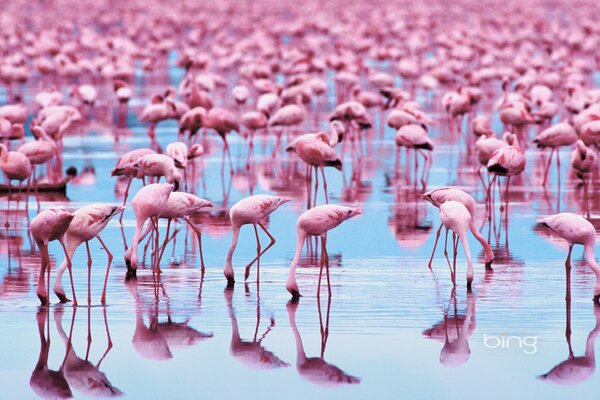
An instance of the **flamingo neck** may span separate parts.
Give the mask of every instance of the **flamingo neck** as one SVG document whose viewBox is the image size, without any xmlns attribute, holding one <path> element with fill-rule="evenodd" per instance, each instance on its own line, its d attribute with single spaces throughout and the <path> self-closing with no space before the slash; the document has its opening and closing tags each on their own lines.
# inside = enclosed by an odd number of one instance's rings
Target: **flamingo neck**
<svg viewBox="0 0 600 400">
<path fill-rule="evenodd" d="M 233 227 L 233 233 L 232 242 L 230 246 L 227 254 L 226 263 L 227 266 L 232 266 L 232 259 L 235 249 L 236 249 L 239 237 L 240 227 L 239 225 L 235 224 Z"/>
<path fill-rule="evenodd" d="M 596 262 L 594 254 L 594 243 L 595 241 L 593 237 L 592 240 L 585 244 L 584 247 L 585 257 L 588 264 L 595 274 L 596 280 L 594 288 L 594 295 L 600 295 L 600 265 Z"/>
<path fill-rule="evenodd" d="M 300 258 L 302 252 L 302 248 L 306 237 L 306 233 L 303 230 L 299 229 L 297 231 L 297 240 L 296 245 L 295 254 L 290 266 L 288 278 L 287 283 L 296 283 L 295 271 Z"/>
</svg>

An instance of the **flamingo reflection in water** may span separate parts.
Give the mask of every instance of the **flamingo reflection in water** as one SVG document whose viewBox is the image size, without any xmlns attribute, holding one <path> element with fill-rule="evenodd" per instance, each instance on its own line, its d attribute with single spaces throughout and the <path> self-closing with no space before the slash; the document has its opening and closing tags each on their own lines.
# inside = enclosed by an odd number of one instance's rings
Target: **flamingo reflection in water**
<svg viewBox="0 0 600 400">
<path fill-rule="evenodd" d="M 329 320 L 331 301 L 328 297 L 327 308 L 324 324 L 321 311 L 320 301 L 317 299 L 319 318 L 321 327 L 320 331 L 321 335 L 321 348 L 319 357 L 307 357 L 299 331 L 296 322 L 296 316 L 299 300 L 290 300 L 286 305 L 290 326 L 295 338 L 297 358 L 296 365 L 298 372 L 302 378 L 314 384 L 321 386 L 335 386 L 345 384 L 360 384 L 360 378 L 346 373 L 338 367 L 325 361 L 324 357 L 329 333 Z"/>
<path fill-rule="evenodd" d="M 595 325 L 588 335 L 585 346 L 585 352 L 583 356 L 575 356 L 571 344 L 571 319 L 570 302 L 566 302 L 566 338 L 569 354 L 567 359 L 559 363 L 548 372 L 542 375 L 538 376 L 538 379 L 561 385 L 573 385 L 581 383 L 591 378 L 595 371 L 595 343 L 600 331 L 600 307 L 594 305 L 593 309 L 595 320 Z"/>
<path fill-rule="evenodd" d="M 55 370 L 50 370 L 48 366 L 48 361 L 50 349 L 49 312 L 47 307 L 40 307 L 36 316 L 38 330 L 40 341 L 40 350 L 39 357 L 30 379 L 29 384 L 33 391 L 41 398 L 68 399 L 73 397 L 70 387 L 65 377 L 63 369 Z"/>
<path fill-rule="evenodd" d="M 256 299 L 256 323 L 252 340 L 245 340 L 241 338 L 240 331 L 233 304 L 233 297 L 234 291 L 233 287 L 226 287 L 224 291 L 224 296 L 226 301 L 232 328 L 230 351 L 231 355 L 249 368 L 256 369 L 275 369 L 289 366 L 289 364 L 278 358 L 275 354 L 268 350 L 263 346 L 262 342 L 272 330 L 275 325 L 275 320 L 273 316 L 270 319 L 270 324 L 262 335 L 258 337 L 261 318 L 260 299 L 259 292 L 257 292 Z"/>
<path fill-rule="evenodd" d="M 57 330 L 65 345 L 66 353 L 61 369 L 69 385 L 85 396 L 94 397 L 118 397 L 124 395 L 119 389 L 113 386 L 104 373 L 100 369 L 101 364 L 111 349 L 112 345 L 106 315 L 106 308 L 103 307 L 104 320 L 108 344 L 107 348 L 96 365 L 95 365 L 88 360 L 92 341 L 90 319 L 91 307 L 88 307 L 88 339 L 85 359 L 80 358 L 76 353 L 72 342 L 72 338 L 77 308 L 73 308 L 70 331 L 68 338 L 62 326 L 62 319 L 64 312 L 64 307 L 57 307 L 54 312 L 54 318 Z"/>
<path fill-rule="evenodd" d="M 476 296 L 471 292 L 467 292 L 466 307 L 466 314 L 461 314 L 458 310 L 458 303 L 456 295 L 456 290 L 452 289 L 451 295 L 444 313 L 443 320 L 422 333 L 425 337 L 443 343 L 443 346 L 440 352 L 440 363 L 447 367 L 457 367 L 463 365 L 469 360 L 471 352 L 468 340 L 473 334 L 476 328 Z"/>
<path fill-rule="evenodd" d="M 136 325 L 132 343 L 135 350 L 142 358 L 157 361 L 164 361 L 173 358 L 171 350 L 172 347 L 192 346 L 198 342 L 212 337 L 213 333 L 203 333 L 189 326 L 189 319 L 183 322 L 174 322 L 171 315 L 168 298 L 163 285 L 158 280 L 158 276 L 154 277 L 151 276 L 146 278 L 153 280 L 147 286 L 151 286 L 155 294 L 159 287 L 161 287 L 166 298 L 167 318 L 167 322 L 159 322 L 159 302 L 157 297 L 151 306 L 146 306 L 142 298 L 139 293 L 139 284 L 137 280 L 130 280 L 125 283 L 135 301 L 135 311 Z M 148 309 L 148 326 L 144 321 L 144 309 Z"/>
</svg>

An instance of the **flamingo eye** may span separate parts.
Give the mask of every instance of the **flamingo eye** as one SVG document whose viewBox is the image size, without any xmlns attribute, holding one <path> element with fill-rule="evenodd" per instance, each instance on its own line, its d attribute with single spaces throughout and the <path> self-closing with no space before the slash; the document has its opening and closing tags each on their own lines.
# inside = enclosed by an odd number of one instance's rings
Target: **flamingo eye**
<svg viewBox="0 0 600 400">
<path fill-rule="evenodd" d="M 352 210 L 348 210 L 347 213 L 350 214 L 351 214 Z"/>
</svg>

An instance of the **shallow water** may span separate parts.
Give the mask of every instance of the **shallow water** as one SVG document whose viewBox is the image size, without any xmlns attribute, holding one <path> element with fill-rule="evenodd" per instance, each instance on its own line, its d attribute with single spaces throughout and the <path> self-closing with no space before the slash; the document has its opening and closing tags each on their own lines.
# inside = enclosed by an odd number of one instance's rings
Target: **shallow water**
<svg viewBox="0 0 600 400">
<path fill-rule="evenodd" d="M 122 254 L 125 246 L 120 224 L 114 219 L 101 235 L 115 257 L 110 272 L 106 308 L 99 305 L 107 258 L 98 242 L 92 242 L 92 308 L 86 307 L 87 257 L 84 246 L 76 251 L 74 275 L 80 306 L 54 304 L 40 309 L 35 292 L 40 257 L 26 231 L 27 215 L 19 213 L 18 224 L 0 232 L 0 355 L 0 383 L 7 398 L 50 397 L 51 388 L 61 387 L 78 398 L 94 397 L 85 387 L 84 371 L 130 398 L 232 398 L 236 396 L 268 398 L 412 398 L 593 398 L 599 383 L 593 365 L 563 374 L 559 384 L 538 379 L 570 356 L 565 334 L 567 311 L 564 298 L 566 245 L 535 227 L 537 217 L 558 211 L 584 212 L 581 187 L 568 173 L 568 151 L 561 151 L 561 183 L 553 167 L 546 192 L 540 186 L 545 157 L 530 147 L 525 174 L 511 183 L 507 232 L 497 204 L 491 236 L 496 258 L 492 272 L 484 270 L 481 246 L 470 238 L 476 261 L 473 293 L 467 294 L 464 282 L 466 262 L 461 248 L 458 258 L 458 284 L 454 293 L 446 260 L 439 246 L 431 272 L 427 264 L 439 222 L 437 209 L 417 197 L 423 187 L 411 183 L 403 152 L 399 178 L 394 175 L 395 151 L 392 131 L 386 128 L 383 138 L 378 125 L 365 142 L 366 158 L 353 162 L 346 142 L 344 172 L 326 171 L 331 202 L 359 205 L 365 213 L 328 233 L 333 298 L 316 301 L 317 258 L 303 257 L 298 279 L 304 298 L 292 305 L 284 285 L 295 244 L 295 219 L 305 209 L 304 168 L 291 154 L 271 159 L 272 139 L 263 147 L 259 136 L 252 165 L 246 170 L 246 145 L 238 135 L 230 135 L 236 173 L 221 180 L 221 144 L 211 132 L 204 142 L 210 153 L 195 164 L 196 193 L 216 203 L 214 210 L 194 218 L 202 230 L 206 273 L 201 276 L 196 239 L 183 224 L 175 245 L 168 245 L 157 282 L 148 268 L 140 267 L 137 281 L 126 282 Z M 72 209 L 95 201 L 120 202 L 110 170 L 121 153 L 147 144 L 143 126 L 136 123 L 133 109 L 128 119 L 135 136 L 123 136 L 117 145 L 107 131 L 115 128 L 96 123 L 65 139 L 64 165 L 95 171 L 68 188 L 68 199 L 41 202 L 42 209 L 60 206 Z M 227 214 L 228 207 L 251 192 L 280 193 L 293 199 L 269 217 L 268 226 L 278 243 L 261 258 L 261 280 L 258 288 L 254 268 L 247 284 L 243 284 L 243 267 L 257 251 L 251 227 L 244 227 L 233 261 L 238 282 L 233 290 L 226 289 L 222 268 L 231 237 Z M 472 161 L 464 154 L 465 143 L 452 137 L 441 115 L 431 135 L 436 143 L 427 189 L 458 184 L 478 198 L 480 224 L 484 224 L 484 193 Z M 593 362 L 594 326 L 600 323 L 600 312 L 591 304 L 593 273 L 582 261 L 582 249 L 576 249 L 572 275 L 571 344 L 575 357 L 583 356 L 588 342 L 588 360 Z M 162 147 L 176 139 L 176 124 L 167 122 L 156 130 Z M 136 222 L 131 208 L 127 208 L 123 225 L 124 236 L 130 244 Z M 598 215 L 597 184 L 593 183 L 590 201 L 592 216 Z M 62 261 L 60 249 L 55 242 L 49 247 L 54 266 Z M 29 217 L 35 216 L 35 200 L 31 199 Z M 130 192 L 131 198 L 141 184 L 135 181 Z M 481 230 L 487 237 L 490 224 Z"/>
</svg>

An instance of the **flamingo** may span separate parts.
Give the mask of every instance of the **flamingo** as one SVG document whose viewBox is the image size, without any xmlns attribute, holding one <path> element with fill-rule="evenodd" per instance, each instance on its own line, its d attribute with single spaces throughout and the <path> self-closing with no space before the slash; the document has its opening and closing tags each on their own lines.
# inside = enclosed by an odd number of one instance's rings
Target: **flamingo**
<svg viewBox="0 0 600 400">
<path fill-rule="evenodd" d="M 173 190 L 172 186 L 165 183 L 157 183 L 144 186 L 137 192 L 131 204 L 136 216 L 136 228 L 131 247 L 130 256 L 125 255 L 125 261 L 127 268 L 126 278 L 135 278 L 138 264 L 138 256 L 137 251 L 143 226 L 149 218 L 157 229 L 157 219 L 167 207 L 169 196 Z"/>
<path fill-rule="evenodd" d="M 68 256 L 63 262 L 59 268 L 55 279 L 54 292 L 62 303 L 70 301 L 65 294 L 64 288 L 62 284 L 62 275 L 67 267 L 67 259 L 71 261 L 76 250 L 84 241 L 88 257 L 88 305 L 91 305 L 91 273 L 92 259 L 88 242 L 95 238 L 99 241 L 101 245 L 108 257 L 108 261 L 101 299 L 101 304 L 106 305 L 106 292 L 109 273 L 113 256 L 100 236 L 101 231 L 105 228 L 113 217 L 123 211 L 125 206 L 121 205 L 101 203 L 96 203 L 82 207 L 73 213 L 73 218 L 64 236 L 64 241 Z M 73 304 L 77 306 L 77 300 L 74 294 Z"/>
<path fill-rule="evenodd" d="M 318 188 L 318 173 L 320 169 L 323 180 L 323 189 L 326 203 L 328 204 L 327 184 L 324 169 L 324 167 L 329 166 L 341 171 L 342 169 L 342 162 L 340 157 L 329 143 L 330 142 L 325 133 L 318 133 L 315 135 L 304 135 L 296 141 L 291 143 L 287 151 L 294 149 L 295 153 L 307 164 L 307 184 L 309 189 L 311 185 L 312 169 L 309 174 L 308 168 L 314 168 L 315 180 L 315 184 L 314 205 L 316 203 Z M 310 208 L 310 190 L 307 190 L 308 196 L 307 203 Z M 337 135 L 335 135 L 331 142 L 337 139 Z"/>
<path fill-rule="evenodd" d="M 481 244 L 484 249 L 485 255 L 485 268 L 489 270 L 494 259 L 494 254 L 492 248 L 486 240 L 481 234 L 477 228 L 476 221 L 476 210 L 477 204 L 474 198 L 466 192 L 457 188 L 447 187 L 433 190 L 422 194 L 420 197 L 428 201 L 433 205 L 438 208 L 445 202 L 450 200 L 462 203 L 468 210 L 471 216 L 471 221 L 469 227 L 473 235 Z M 441 223 L 437 231 L 433 249 L 428 265 L 431 270 L 431 265 L 443 224 Z"/>
<path fill-rule="evenodd" d="M 206 118 L 207 112 L 205 108 L 201 107 L 194 107 L 184 113 L 181 117 L 179 121 L 179 134 L 183 134 L 187 131 L 190 137 L 196 135 L 198 131 L 202 128 L 204 119 Z"/>
<path fill-rule="evenodd" d="M 66 259 L 71 281 L 71 288 L 75 299 L 75 293 L 72 276 L 71 261 L 64 243 L 64 235 L 74 217 L 74 214 L 60 209 L 49 209 L 41 212 L 32 219 L 29 226 L 30 231 L 36 243 L 40 250 L 42 261 L 37 286 L 36 293 L 42 305 L 45 306 L 49 304 L 48 294 L 49 290 L 51 264 L 48 252 L 48 243 L 55 240 L 59 241 L 63 249 Z M 45 276 L 46 270 L 48 275 L 47 288 L 45 282 Z"/>
<path fill-rule="evenodd" d="M 118 120 L 119 126 L 125 125 L 127 114 L 127 110 L 128 104 L 132 97 L 133 97 L 133 93 L 131 89 L 124 81 L 120 80 L 115 80 L 113 87 L 118 103 Z"/>
<path fill-rule="evenodd" d="M 293 299 L 297 299 L 301 296 L 296 278 L 296 269 L 302 250 L 303 245 L 308 236 L 316 236 L 321 238 L 321 257 L 319 278 L 317 292 L 317 297 L 320 297 L 320 291 L 321 279 L 324 265 L 326 269 L 329 297 L 331 297 L 331 289 L 329 275 L 329 271 L 328 256 L 326 248 L 326 233 L 348 219 L 356 216 L 362 214 L 361 209 L 338 205 L 322 205 L 310 209 L 301 214 L 297 221 L 296 228 L 297 234 L 296 249 L 295 254 L 290 267 L 288 277 L 286 283 L 286 288 L 291 295 Z"/>
<path fill-rule="evenodd" d="M 36 177 L 36 171 L 35 166 L 47 163 L 49 161 L 57 155 L 57 147 L 53 140 L 49 138 L 44 129 L 37 125 L 32 128 L 32 132 L 37 140 L 27 142 L 19 147 L 17 151 L 27 156 L 32 166 L 32 173 L 29 179 L 33 181 L 35 195 L 36 193 L 37 206 L 38 212 L 40 207 L 38 189 L 38 183 Z M 30 185 L 28 182 L 28 192 Z"/>
<path fill-rule="evenodd" d="M 415 150 L 415 180 L 418 169 L 418 160 L 416 152 L 420 153 L 424 160 L 425 164 L 421 176 L 421 182 L 424 188 L 425 184 L 425 178 L 427 170 L 427 165 L 430 164 L 430 158 L 423 151 L 432 151 L 435 146 L 427 134 L 426 125 L 408 124 L 398 129 L 396 133 L 395 140 L 398 152 L 397 153 L 396 167 L 399 165 L 399 151 L 401 147 L 405 147 L 408 155 L 408 150 L 411 149 Z"/>
<path fill-rule="evenodd" d="M 13 179 L 19 181 L 19 199 L 22 186 L 22 182 L 30 177 L 32 172 L 32 165 L 27 156 L 19 152 L 13 151 L 9 151 L 4 144 L 0 144 L 0 167 L 3 171 L 8 181 L 8 204 L 7 219 L 5 225 L 7 229 L 10 225 L 10 184 Z M 17 199 L 17 212 L 19 202 Z"/>
<path fill-rule="evenodd" d="M 201 231 L 196 226 L 190 219 L 190 216 L 200 211 L 205 208 L 213 207 L 213 203 L 209 201 L 192 194 L 183 192 L 173 192 L 169 195 L 167 204 L 160 214 L 160 218 L 167 219 L 168 223 L 165 237 L 159 259 L 159 263 L 169 238 L 170 225 L 172 220 L 183 219 L 188 225 L 197 235 L 199 246 L 201 265 L 201 271 L 204 272 L 205 268 L 202 249 Z M 139 238 L 140 243 L 150 232 L 153 226 L 149 223 Z M 131 258 L 132 248 L 129 248 L 125 254 L 126 258 Z"/>
<path fill-rule="evenodd" d="M 187 166 L 188 160 L 195 158 L 203 154 L 204 150 L 202 144 L 194 144 L 189 148 L 185 143 L 181 142 L 173 142 L 168 145 L 165 150 L 165 154 L 173 159 L 174 163 L 176 167 L 184 170 L 184 173 Z"/>
<path fill-rule="evenodd" d="M 286 147 L 286 152 L 295 152 L 297 144 L 301 141 L 310 138 L 317 138 L 328 144 L 331 147 L 335 147 L 338 143 L 342 141 L 345 131 L 345 127 L 339 120 L 335 120 L 329 123 L 329 137 L 326 132 L 309 133 L 303 134 L 297 137 L 289 143 Z"/>
<path fill-rule="evenodd" d="M 9 140 L 19 140 L 24 138 L 25 132 L 22 124 L 15 124 L 9 121 L 8 119 L 0 117 L 0 141 Z"/>
<path fill-rule="evenodd" d="M 545 186 L 548 178 L 548 173 L 554 152 L 556 151 L 557 161 L 557 169 L 560 175 L 560 147 L 573 145 L 578 139 L 578 137 L 573 126 L 566 122 L 560 122 L 541 132 L 533 141 L 537 146 L 537 147 L 542 149 L 547 148 L 551 148 L 551 151 L 548 163 L 544 172 L 544 177 L 542 182 L 542 186 Z"/>
<path fill-rule="evenodd" d="M 0 106 L 0 117 L 8 120 L 13 124 L 25 124 L 27 120 L 27 110 L 24 104 L 8 104 Z"/>
<path fill-rule="evenodd" d="M 572 213 L 566 212 L 553 215 L 541 219 L 537 222 L 550 229 L 555 234 L 568 242 L 569 246 L 569 250 L 565 264 L 566 274 L 566 293 L 565 300 L 570 301 L 571 299 L 570 285 L 571 255 L 572 249 L 575 244 L 579 244 L 584 246 L 585 259 L 595 275 L 596 279 L 593 300 L 595 304 L 600 304 L 600 266 L 596 261 L 594 255 L 595 236 L 596 232 L 594 227 L 589 221 L 582 217 Z"/>
<path fill-rule="evenodd" d="M 229 145 L 226 136 L 232 131 L 239 132 L 239 125 L 236 116 L 226 109 L 216 107 L 210 109 L 203 120 L 203 126 L 209 129 L 214 129 L 223 141 L 224 145 L 223 150 L 223 161 L 221 174 L 224 175 L 224 165 L 225 153 L 228 157 L 230 166 L 230 173 L 233 174 L 233 164 Z"/>
<path fill-rule="evenodd" d="M 177 168 L 173 159 L 167 155 L 151 153 L 141 156 L 133 166 L 137 170 L 139 175 L 150 177 L 157 177 L 159 181 L 161 176 L 165 177 L 166 182 L 173 185 L 175 191 L 179 190 L 181 175 Z"/>
<path fill-rule="evenodd" d="M 571 166 L 576 172 L 579 178 L 583 180 L 584 190 L 584 199 L 586 204 L 586 208 L 588 219 L 590 215 L 588 197 L 588 189 L 590 180 L 590 176 L 598 167 L 599 162 L 597 153 L 585 145 L 582 140 L 577 140 L 575 148 L 571 153 Z"/>
<path fill-rule="evenodd" d="M 140 122 L 145 122 L 150 124 L 147 134 L 151 140 L 151 146 L 156 148 L 160 147 L 156 141 L 155 127 L 160 122 L 168 119 L 171 117 L 171 113 L 175 113 L 177 111 L 175 105 L 171 99 L 167 99 L 160 95 L 153 95 L 149 103 L 145 106 L 139 118 Z"/>
<path fill-rule="evenodd" d="M 506 176 L 506 192 L 505 190 L 506 204 L 505 210 L 506 216 L 506 221 L 508 221 L 508 191 L 510 179 L 511 177 L 519 174 L 525 169 L 526 159 L 524 151 L 520 148 L 518 139 L 515 134 L 509 134 L 507 137 L 508 146 L 499 148 L 492 156 L 489 160 L 487 166 L 488 171 L 495 174 L 494 178 L 488 187 L 487 195 L 488 201 L 491 201 L 490 190 L 498 176 Z"/>
<path fill-rule="evenodd" d="M 483 136 L 490 137 L 494 135 L 494 133 L 491 127 L 491 123 L 489 117 L 480 115 L 473 119 L 471 124 L 472 130 L 475 135 L 479 137 Z"/>
<path fill-rule="evenodd" d="M 138 169 L 134 167 L 140 158 L 148 154 L 155 154 L 155 152 L 148 148 L 142 148 L 133 150 L 126 153 L 118 160 L 111 172 L 111 176 L 124 176 L 128 178 L 128 182 L 126 188 L 123 199 L 123 205 L 126 205 L 128 194 L 133 178 L 138 178 L 143 179 L 143 176 Z M 119 222 L 122 223 L 123 215 L 122 212 Z"/>
<path fill-rule="evenodd" d="M 252 224 L 254 228 L 257 245 L 257 255 L 245 268 L 245 280 L 249 278 L 250 268 L 254 262 L 257 262 L 257 284 L 259 284 L 260 272 L 260 257 L 271 247 L 275 244 L 276 240 L 264 226 L 264 220 L 282 205 L 288 202 L 288 198 L 260 194 L 247 197 L 239 201 L 231 207 L 229 214 L 233 232 L 232 242 L 229 248 L 224 269 L 224 274 L 228 282 L 228 286 L 232 286 L 235 282 L 232 261 L 233 255 L 237 245 L 240 230 L 243 225 Z M 261 246 L 258 234 L 257 225 L 265 232 L 270 239 L 270 243 L 261 252 Z"/>
<path fill-rule="evenodd" d="M 242 124 L 249 132 L 249 142 L 248 161 L 247 165 L 249 165 L 249 160 L 254 148 L 254 135 L 257 130 L 261 129 L 265 129 L 268 125 L 268 116 L 265 112 L 259 111 L 251 111 L 244 113 L 241 117 Z"/>
<path fill-rule="evenodd" d="M 473 278 L 474 276 L 467 236 L 467 231 L 471 224 L 472 218 L 471 214 L 465 205 L 458 201 L 450 200 L 439 205 L 440 218 L 442 223 L 446 229 L 446 237 L 449 230 L 453 231 L 452 235 L 453 241 L 453 255 L 454 263 L 451 269 L 451 276 L 453 284 L 456 285 L 456 267 L 457 245 L 458 247 L 457 236 L 463 247 L 467 260 L 467 291 L 471 290 Z"/>
</svg>

